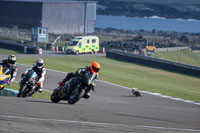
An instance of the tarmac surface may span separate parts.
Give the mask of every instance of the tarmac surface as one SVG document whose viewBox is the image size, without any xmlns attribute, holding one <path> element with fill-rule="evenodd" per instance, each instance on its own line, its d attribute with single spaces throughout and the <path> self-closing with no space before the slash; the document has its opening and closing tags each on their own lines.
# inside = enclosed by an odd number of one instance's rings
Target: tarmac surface
<svg viewBox="0 0 200 133">
<path fill-rule="evenodd" d="M 102 81 L 99 81 L 95 90 L 95 92 L 91 92 L 91 99 L 82 99 L 74 105 L 68 105 L 66 101 L 62 101 L 57 104 L 51 102 L 50 99 L 38 99 L 26 98 L 6 97 L 0 96 L 0 132 L 13 133 L 15 132 L 20 133 L 61 133 L 65 132 L 70 133 L 103 133 L 101 132 L 110 133 L 147 133 L 151 132 L 156 133 L 187 133 L 196 132 L 200 133 L 200 106 L 193 104 L 152 95 L 144 93 L 142 93 L 142 98 L 133 96 L 130 89 L 113 84 Z M 65 77 L 66 73 L 56 71 L 48 70 L 44 84 L 44 89 L 51 91 L 57 86 L 58 82 Z M 21 73 L 29 67 L 18 64 L 19 69 L 16 81 L 19 81 Z"/>
</svg>

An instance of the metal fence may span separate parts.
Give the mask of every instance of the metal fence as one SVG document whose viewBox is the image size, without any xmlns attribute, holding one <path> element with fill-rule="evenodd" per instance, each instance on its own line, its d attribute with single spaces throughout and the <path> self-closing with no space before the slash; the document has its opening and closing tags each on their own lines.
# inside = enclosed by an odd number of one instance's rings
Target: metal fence
<svg viewBox="0 0 200 133">
<path fill-rule="evenodd" d="M 14 40 L 31 40 L 31 30 L 27 30 L 15 28 L 8 28 L 0 27 L 0 37 L 3 38 L 7 38 L 11 39 L 12 38 Z"/>
<path fill-rule="evenodd" d="M 8 40 L 14 42 L 16 42 L 16 40 L 21 40 L 19 41 L 23 44 L 24 43 L 20 41 L 24 41 L 23 40 L 31 41 L 31 37 L 32 33 L 31 32 L 31 28 L 30 30 L 24 29 L 20 29 L 13 27 L 15 28 L 10 28 L 0 27 L 0 40 Z M 49 39 L 48 39 L 50 42 L 55 40 L 58 36 L 59 35 L 54 34 L 50 34 L 52 33 L 48 34 Z"/>
<path fill-rule="evenodd" d="M 164 48 L 156 48 L 156 52 L 169 51 L 178 51 L 184 49 L 188 49 L 190 47 L 168 47 Z"/>
<path fill-rule="evenodd" d="M 13 42 L 2 40 L 0 40 L 0 48 L 11 50 L 14 50 L 22 53 L 29 54 L 39 54 L 39 50 L 40 48 L 36 46 L 25 46 L 20 43 Z"/>
</svg>

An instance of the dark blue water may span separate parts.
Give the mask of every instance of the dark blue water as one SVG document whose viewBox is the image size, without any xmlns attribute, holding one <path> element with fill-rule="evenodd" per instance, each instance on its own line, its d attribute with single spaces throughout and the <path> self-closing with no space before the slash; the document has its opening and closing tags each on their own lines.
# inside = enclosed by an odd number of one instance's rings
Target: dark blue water
<svg viewBox="0 0 200 133">
<path fill-rule="evenodd" d="M 200 33 L 200 20 L 193 20 L 171 19 L 167 19 L 154 16 L 155 17 L 145 18 L 132 17 L 116 16 L 111 16 L 101 15 L 97 15 L 96 22 L 96 28 L 111 28 L 129 30 L 137 30 L 144 29 L 142 30 L 152 31 L 153 29 L 165 31 L 185 32 L 196 33 Z"/>
</svg>

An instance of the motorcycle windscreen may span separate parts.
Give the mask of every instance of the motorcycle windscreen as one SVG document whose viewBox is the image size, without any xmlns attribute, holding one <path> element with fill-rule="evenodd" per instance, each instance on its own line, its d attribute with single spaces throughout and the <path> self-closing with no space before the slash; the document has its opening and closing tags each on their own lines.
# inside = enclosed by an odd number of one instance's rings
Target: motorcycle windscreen
<svg viewBox="0 0 200 133">
<path fill-rule="evenodd" d="M 33 72 L 30 77 L 32 78 L 36 78 L 37 76 L 36 72 Z"/>
</svg>

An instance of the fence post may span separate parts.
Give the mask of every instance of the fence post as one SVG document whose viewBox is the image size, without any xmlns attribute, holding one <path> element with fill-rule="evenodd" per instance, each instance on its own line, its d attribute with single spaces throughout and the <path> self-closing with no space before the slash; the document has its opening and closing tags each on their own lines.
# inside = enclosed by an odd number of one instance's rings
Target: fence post
<svg viewBox="0 0 200 133">
<path fill-rule="evenodd" d="M 18 39 L 18 29 L 16 29 L 16 35 Z"/>
<path fill-rule="evenodd" d="M 28 31 L 26 31 L 26 35 L 25 36 L 27 40 L 28 38 Z"/>
<path fill-rule="evenodd" d="M 24 46 L 24 54 L 28 53 L 27 52 L 27 46 Z"/>
</svg>

